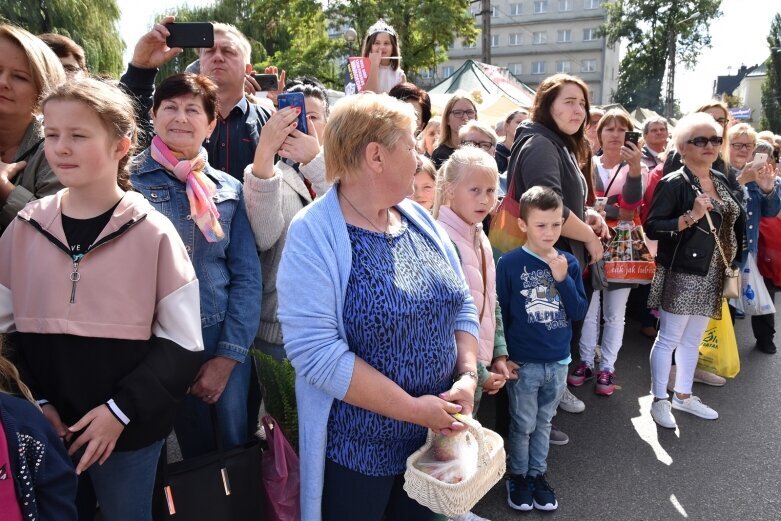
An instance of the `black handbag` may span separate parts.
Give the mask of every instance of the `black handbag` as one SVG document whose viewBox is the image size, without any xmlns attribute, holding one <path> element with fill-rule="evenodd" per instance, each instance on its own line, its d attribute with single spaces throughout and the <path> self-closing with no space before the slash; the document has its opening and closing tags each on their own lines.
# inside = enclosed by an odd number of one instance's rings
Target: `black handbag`
<svg viewBox="0 0 781 521">
<path fill-rule="evenodd" d="M 219 420 L 216 408 L 213 404 L 210 408 L 212 424 L 217 450 L 213 453 L 168 464 L 166 447 L 163 448 L 158 474 L 158 485 L 155 490 L 153 517 L 155 521 L 263 521 L 265 517 L 265 495 L 262 481 L 261 446 L 259 440 L 255 439 L 241 446 L 225 451 L 222 438 L 218 428 Z"/>
</svg>

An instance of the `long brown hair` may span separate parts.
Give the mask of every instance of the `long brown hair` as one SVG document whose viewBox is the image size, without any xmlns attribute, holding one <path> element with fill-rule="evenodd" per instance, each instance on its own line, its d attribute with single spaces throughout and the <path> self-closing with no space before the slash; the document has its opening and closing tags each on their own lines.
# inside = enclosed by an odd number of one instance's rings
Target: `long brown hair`
<svg viewBox="0 0 781 521">
<path fill-rule="evenodd" d="M 133 190 L 130 182 L 129 161 L 137 144 L 137 128 L 133 103 L 129 97 L 117 87 L 96 79 L 87 78 L 68 82 L 54 89 L 41 103 L 42 110 L 46 103 L 55 100 L 62 100 L 75 101 L 85 105 L 96 114 L 116 140 L 127 136 L 131 141 L 129 152 L 119 162 L 117 177 L 117 184 L 124 191 Z"/>
<path fill-rule="evenodd" d="M 575 156 L 578 164 L 585 177 L 587 186 L 587 205 L 593 205 L 595 200 L 591 168 L 591 160 L 592 152 L 588 140 L 585 135 L 585 129 L 589 122 L 590 105 L 589 98 L 589 91 L 587 85 L 578 77 L 566 74 L 556 74 L 543 80 L 538 87 L 530 112 L 530 119 L 545 126 L 561 138 L 565 145 Z M 579 87 L 583 94 L 585 102 L 584 113 L 584 121 L 576 132 L 570 136 L 559 129 L 552 116 L 551 107 L 565 84 L 573 84 Z"/>
</svg>

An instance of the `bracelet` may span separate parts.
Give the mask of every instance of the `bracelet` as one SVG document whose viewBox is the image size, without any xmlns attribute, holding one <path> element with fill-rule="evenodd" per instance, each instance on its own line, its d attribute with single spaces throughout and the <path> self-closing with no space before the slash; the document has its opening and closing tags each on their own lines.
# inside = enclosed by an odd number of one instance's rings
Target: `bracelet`
<svg viewBox="0 0 781 521">
<path fill-rule="evenodd" d="M 683 216 L 685 222 L 689 228 L 695 225 L 699 220 L 700 219 L 694 219 L 691 213 L 691 210 L 687 210 Z M 687 217 L 691 221 L 691 225 L 687 223 Z"/>
<path fill-rule="evenodd" d="M 474 371 L 466 371 L 456 375 L 453 380 L 454 382 L 460 380 L 463 376 L 468 376 L 475 380 L 476 383 L 478 380 L 478 376 L 476 372 Z"/>
</svg>

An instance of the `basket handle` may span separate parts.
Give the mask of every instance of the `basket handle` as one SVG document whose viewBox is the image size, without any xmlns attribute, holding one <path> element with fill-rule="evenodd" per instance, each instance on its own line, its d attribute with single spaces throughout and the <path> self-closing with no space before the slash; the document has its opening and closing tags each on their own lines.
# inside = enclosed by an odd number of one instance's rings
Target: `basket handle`
<svg viewBox="0 0 781 521">
<path fill-rule="evenodd" d="M 490 453 L 489 448 L 486 443 L 482 425 L 475 419 L 469 416 L 459 414 L 453 417 L 467 426 L 467 431 L 473 435 L 477 443 L 478 451 L 478 469 L 488 465 L 490 461 Z M 426 445 L 430 446 L 433 441 L 433 438 L 439 434 L 429 429 Z"/>
</svg>

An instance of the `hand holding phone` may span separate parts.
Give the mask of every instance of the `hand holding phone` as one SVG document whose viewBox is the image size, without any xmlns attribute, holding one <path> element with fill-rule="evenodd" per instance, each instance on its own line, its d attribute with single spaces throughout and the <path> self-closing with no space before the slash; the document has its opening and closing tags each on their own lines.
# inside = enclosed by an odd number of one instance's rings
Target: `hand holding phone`
<svg viewBox="0 0 781 521">
<path fill-rule="evenodd" d="M 308 129 L 306 115 L 306 110 L 304 100 L 304 94 L 300 92 L 293 92 L 291 93 L 282 93 L 277 96 L 278 108 L 282 109 L 289 106 L 292 107 L 296 107 L 300 109 L 298 116 L 296 129 L 306 134 L 308 133 Z"/>
<path fill-rule="evenodd" d="M 754 154 L 754 157 L 752 163 L 752 168 L 757 169 L 767 164 L 768 154 L 759 152 Z"/>
<path fill-rule="evenodd" d="M 639 146 L 640 132 L 628 131 L 626 132 L 625 133 L 625 142 L 632 142 L 635 146 Z"/>
</svg>

